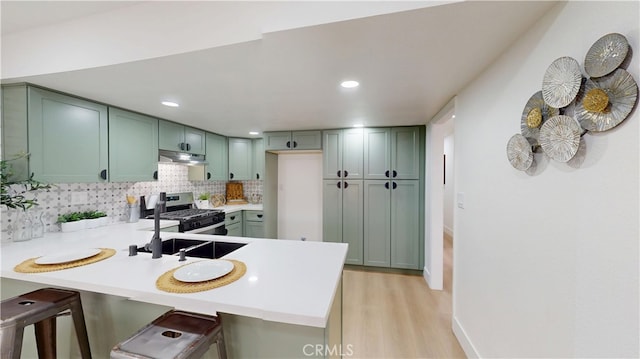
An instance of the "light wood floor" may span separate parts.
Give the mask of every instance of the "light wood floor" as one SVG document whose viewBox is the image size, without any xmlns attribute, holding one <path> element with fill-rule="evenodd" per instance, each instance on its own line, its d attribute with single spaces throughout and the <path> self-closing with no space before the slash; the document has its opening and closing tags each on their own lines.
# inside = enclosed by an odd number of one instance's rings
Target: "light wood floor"
<svg viewBox="0 0 640 359">
<path fill-rule="evenodd" d="M 466 358 L 451 329 L 452 304 L 451 287 L 452 241 L 445 237 L 444 260 L 444 291 L 431 291 L 422 276 L 391 273 L 384 273 L 354 269 L 345 269 L 343 277 L 343 353 L 353 350 L 352 358 Z"/>
</svg>

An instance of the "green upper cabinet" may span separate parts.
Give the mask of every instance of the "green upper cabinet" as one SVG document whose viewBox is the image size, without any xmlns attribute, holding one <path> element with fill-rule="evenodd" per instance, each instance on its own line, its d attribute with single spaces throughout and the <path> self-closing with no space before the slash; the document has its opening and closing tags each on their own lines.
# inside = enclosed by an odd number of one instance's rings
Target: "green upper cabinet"
<svg viewBox="0 0 640 359">
<path fill-rule="evenodd" d="M 252 154 L 253 150 L 252 145 L 252 140 L 244 138 L 228 138 L 229 158 L 229 180 L 252 180 Z"/>
<path fill-rule="evenodd" d="M 337 179 L 341 178 L 348 179 L 363 179 L 363 159 L 364 153 L 363 140 L 364 130 L 360 128 L 337 130 L 329 130 L 323 131 L 323 178 L 328 179 Z"/>
<path fill-rule="evenodd" d="M 189 153 L 206 155 L 205 146 L 206 136 L 204 131 L 165 120 L 159 120 L 159 148 L 163 150 L 176 151 L 184 151 Z"/>
<path fill-rule="evenodd" d="M 264 179 L 265 163 L 265 159 L 264 140 L 261 138 L 257 138 L 252 140 L 253 156 L 253 162 L 252 179 L 256 180 L 260 180 Z"/>
<path fill-rule="evenodd" d="M 395 127 L 393 128 L 369 128 L 365 129 L 364 141 L 365 151 L 364 165 L 365 179 L 420 179 L 420 137 L 421 135 L 419 127 Z"/>
<path fill-rule="evenodd" d="M 266 151 L 298 150 L 322 150 L 322 131 L 311 130 L 313 131 L 302 131 L 264 132 L 264 146 Z"/>
<path fill-rule="evenodd" d="M 205 158 L 208 164 L 205 167 L 206 179 L 212 181 L 226 181 L 228 177 L 228 145 L 227 138 L 218 134 L 206 133 L 206 154 Z"/>
<path fill-rule="evenodd" d="M 110 107 L 109 112 L 109 178 L 111 182 L 128 181 L 151 181 L 157 179 L 158 161 L 158 119 Z"/>
<path fill-rule="evenodd" d="M 29 162 L 30 170 L 36 180 L 51 183 L 88 182 L 103 182 L 107 180 L 108 156 L 108 113 L 107 106 L 37 88 L 29 87 L 28 96 L 28 134 L 30 158 Z"/>
</svg>

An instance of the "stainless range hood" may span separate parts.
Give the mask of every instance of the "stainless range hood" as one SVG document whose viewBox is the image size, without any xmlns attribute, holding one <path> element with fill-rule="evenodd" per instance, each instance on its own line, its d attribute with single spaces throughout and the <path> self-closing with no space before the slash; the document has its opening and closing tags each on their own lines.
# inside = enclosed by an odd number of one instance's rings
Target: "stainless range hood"
<svg viewBox="0 0 640 359">
<path fill-rule="evenodd" d="M 159 150 L 159 163 L 172 163 L 186 165 L 204 165 L 208 164 L 205 160 L 205 156 L 203 155 L 172 151 L 163 150 Z"/>
</svg>

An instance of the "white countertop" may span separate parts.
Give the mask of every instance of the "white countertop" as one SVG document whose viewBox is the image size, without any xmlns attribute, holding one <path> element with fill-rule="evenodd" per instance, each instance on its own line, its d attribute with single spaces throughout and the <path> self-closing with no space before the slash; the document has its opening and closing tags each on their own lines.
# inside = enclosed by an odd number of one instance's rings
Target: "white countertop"
<svg viewBox="0 0 640 359">
<path fill-rule="evenodd" d="M 145 230 L 153 227 L 153 220 L 141 220 L 137 223 L 119 223 L 104 227 L 68 233 L 47 233 L 44 237 L 24 242 L 2 243 L 0 276 L 8 278 L 123 297 L 138 301 L 170 306 L 177 309 L 209 314 L 221 312 L 292 324 L 320 327 L 326 326 L 333 299 L 340 281 L 347 250 L 347 244 L 337 243 L 308 242 L 163 232 L 162 239 L 179 238 L 193 238 L 249 244 L 229 254 L 228 258 L 243 261 L 247 267 L 247 273 L 237 281 L 225 286 L 203 292 L 187 294 L 177 294 L 160 291 L 155 286 L 156 279 L 167 271 L 187 263 L 204 260 L 200 258 L 188 258 L 188 262 L 178 262 L 178 257 L 166 255 L 158 259 L 152 259 L 150 253 L 140 253 L 136 256 L 128 256 L 128 246 L 134 244 L 141 246 L 150 241 L 153 232 Z M 13 267 L 27 259 L 74 249 L 105 247 L 116 249 L 116 255 L 105 260 L 84 266 L 58 271 L 28 274 L 14 272 Z M 172 221 L 162 221 L 162 226 L 177 225 Z"/>
<path fill-rule="evenodd" d="M 226 213 L 231 213 L 243 210 L 249 210 L 262 211 L 263 209 L 263 204 L 243 204 L 241 205 L 226 205 L 218 207 L 213 208 L 216 209 L 221 209 Z"/>
</svg>

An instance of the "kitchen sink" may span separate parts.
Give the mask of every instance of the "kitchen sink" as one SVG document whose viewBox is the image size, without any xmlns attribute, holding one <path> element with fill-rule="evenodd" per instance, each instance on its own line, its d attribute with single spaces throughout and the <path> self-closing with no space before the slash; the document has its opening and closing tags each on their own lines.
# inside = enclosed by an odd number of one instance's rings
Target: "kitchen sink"
<svg viewBox="0 0 640 359">
<path fill-rule="evenodd" d="M 186 256 L 193 257 L 215 259 L 219 258 L 236 250 L 247 244 L 243 243 L 238 243 L 190 239 L 178 238 L 162 240 L 162 254 L 171 255 L 177 255 L 181 249 L 185 249 Z M 143 246 L 138 248 L 138 252 L 151 253 L 151 251 Z"/>
</svg>

